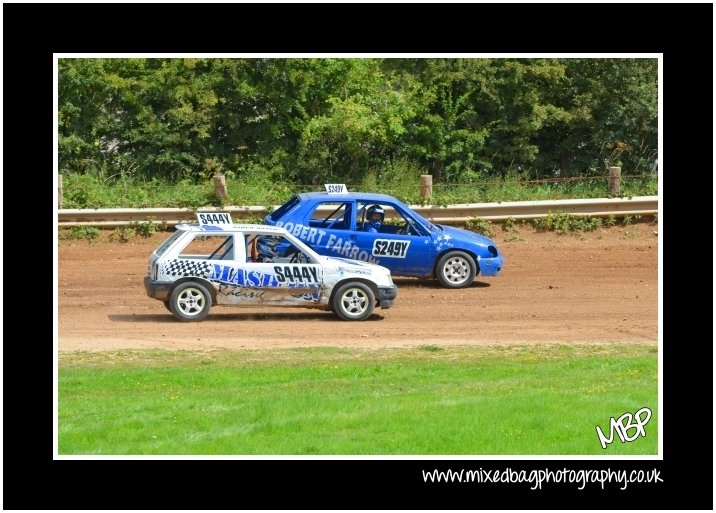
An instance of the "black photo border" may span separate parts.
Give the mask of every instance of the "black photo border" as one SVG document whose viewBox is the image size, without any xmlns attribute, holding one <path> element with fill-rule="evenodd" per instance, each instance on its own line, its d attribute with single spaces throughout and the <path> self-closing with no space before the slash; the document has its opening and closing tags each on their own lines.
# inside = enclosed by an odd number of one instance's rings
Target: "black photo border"
<svg viewBox="0 0 716 513">
<path fill-rule="evenodd" d="M 713 343 L 687 331 L 674 310 L 676 302 L 690 302 L 702 270 L 691 265 L 695 254 L 703 261 L 703 248 L 684 231 L 700 212 L 681 217 L 682 208 L 699 208 L 693 192 L 703 186 L 682 178 L 698 173 L 703 181 L 714 163 L 702 158 L 712 147 L 713 121 L 709 115 L 713 105 L 712 4 L 561 4 L 511 3 L 485 4 L 370 3 L 138 4 L 50 4 L 3 4 L 4 138 L 4 233 L 9 243 L 18 244 L 33 228 L 38 237 L 46 237 L 48 254 L 29 265 L 4 253 L 5 305 L 3 391 L 4 509 L 282 509 L 669 509 L 713 509 L 712 476 L 698 468 L 713 468 L 712 444 L 705 443 L 704 431 L 713 434 L 712 415 L 690 410 L 683 398 L 694 397 L 690 404 L 713 403 Z M 72 53 L 425 53 L 658 53 L 663 55 L 663 165 L 669 168 L 661 177 L 663 212 L 658 228 L 664 232 L 663 319 L 663 460 L 232 460 L 53 460 L 52 424 L 53 334 L 51 281 L 53 266 L 50 233 L 54 216 L 51 188 L 29 201 L 16 197 L 29 171 L 46 177 L 53 164 L 53 54 Z M 550 486 L 534 492 L 526 485 L 475 486 L 453 483 L 424 483 L 422 469 L 482 468 L 487 469 L 580 469 L 659 470 L 663 483 L 578 490 L 574 485 Z M 688 39 L 675 34 L 676 27 L 687 27 Z M 24 228 L 12 243 L 11 227 Z M 33 275 L 19 271 L 28 265 Z"/>
</svg>

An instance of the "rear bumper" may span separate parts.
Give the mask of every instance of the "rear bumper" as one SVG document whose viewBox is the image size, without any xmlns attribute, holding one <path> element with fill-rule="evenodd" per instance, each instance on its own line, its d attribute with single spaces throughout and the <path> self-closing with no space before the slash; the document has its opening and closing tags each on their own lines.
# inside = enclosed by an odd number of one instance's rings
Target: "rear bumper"
<svg viewBox="0 0 716 513">
<path fill-rule="evenodd" d="M 171 288 L 172 282 L 158 282 L 153 280 L 148 276 L 144 276 L 144 285 L 147 295 L 152 298 L 160 300 L 165 301 L 169 298 L 169 293 Z"/>
<path fill-rule="evenodd" d="M 397 289 L 396 285 L 391 287 L 378 287 L 378 298 L 379 304 L 382 309 L 386 309 L 391 307 L 394 305 L 397 294 Z"/>
</svg>

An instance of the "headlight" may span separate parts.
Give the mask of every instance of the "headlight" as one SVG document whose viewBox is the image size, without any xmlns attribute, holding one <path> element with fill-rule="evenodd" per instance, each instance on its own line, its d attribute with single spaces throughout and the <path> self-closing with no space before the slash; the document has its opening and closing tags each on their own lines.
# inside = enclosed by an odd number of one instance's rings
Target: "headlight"
<svg viewBox="0 0 716 513">
<path fill-rule="evenodd" d="M 497 257 L 498 255 L 498 251 L 496 247 L 492 245 L 490 245 L 489 247 L 488 245 L 488 250 L 493 257 Z"/>
</svg>

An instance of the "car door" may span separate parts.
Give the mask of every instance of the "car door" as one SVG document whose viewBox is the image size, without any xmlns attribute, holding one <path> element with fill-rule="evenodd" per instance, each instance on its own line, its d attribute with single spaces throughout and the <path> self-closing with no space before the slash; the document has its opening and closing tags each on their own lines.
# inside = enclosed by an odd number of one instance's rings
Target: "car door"
<svg viewBox="0 0 716 513">
<path fill-rule="evenodd" d="M 273 236 L 249 234 L 247 238 L 247 262 L 245 266 L 248 271 L 247 280 L 257 296 L 257 302 L 266 304 L 307 306 L 311 303 L 319 303 L 323 292 L 323 270 L 321 264 L 313 260 L 307 255 L 294 246 L 291 241 L 281 235 Z M 261 255 L 256 248 L 260 246 L 260 237 L 269 237 L 274 240 L 272 245 L 275 250 L 271 255 Z"/>
<path fill-rule="evenodd" d="M 232 233 L 227 235 L 215 236 L 217 242 L 207 255 L 206 260 L 211 269 L 210 279 L 216 290 L 216 304 L 222 305 L 229 304 L 235 305 L 260 304 L 262 297 L 261 286 L 271 280 L 262 274 L 252 267 L 252 263 L 246 254 L 244 237 L 243 233 Z M 207 242 L 211 243 L 211 237 L 203 237 Z"/>
<path fill-rule="evenodd" d="M 428 276 L 432 274 L 434 256 L 430 236 L 424 233 L 415 223 L 410 216 L 396 205 L 388 203 L 379 203 L 385 212 L 385 219 L 378 233 L 371 233 L 363 230 L 364 224 L 362 220 L 365 211 L 372 205 L 377 203 L 363 201 L 356 204 L 356 229 L 351 233 L 350 241 L 356 249 L 356 255 L 363 257 L 357 259 L 370 261 L 389 268 L 393 274 L 411 276 Z"/>
<path fill-rule="evenodd" d="M 318 201 L 314 204 L 301 224 L 295 224 L 293 234 L 308 245 L 319 254 L 335 257 L 354 258 L 350 256 L 354 246 L 351 241 L 351 235 L 353 231 L 354 221 L 355 201 L 346 198 Z"/>
</svg>

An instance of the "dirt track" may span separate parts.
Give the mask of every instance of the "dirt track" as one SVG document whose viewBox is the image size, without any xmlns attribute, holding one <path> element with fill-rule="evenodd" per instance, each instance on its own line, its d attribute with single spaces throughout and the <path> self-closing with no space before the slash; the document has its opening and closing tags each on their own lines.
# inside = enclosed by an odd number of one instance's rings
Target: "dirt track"
<svg viewBox="0 0 716 513">
<path fill-rule="evenodd" d="M 354 323 L 341 321 L 330 312 L 293 308 L 254 308 L 214 307 L 205 320 L 199 323 L 178 323 L 160 302 L 147 297 L 143 287 L 148 255 L 169 233 L 159 233 L 148 239 L 137 237 L 130 244 L 60 240 L 58 252 L 58 338 L 60 351 L 94 351 L 141 348 L 186 349 L 233 349 L 324 346 L 380 348 L 393 346 L 420 345 L 580 342 L 657 342 L 658 319 L 657 238 L 654 225 L 642 224 L 581 234 L 562 235 L 538 233 L 523 227 L 520 241 L 504 242 L 511 235 L 498 229 L 495 239 L 507 258 L 502 277 L 478 278 L 470 289 L 448 290 L 437 287 L 437 282 L 395 277 L 399 290 L 396 306 L 388 310 L 377 309 L 369 321 Z"/>
</svg>

